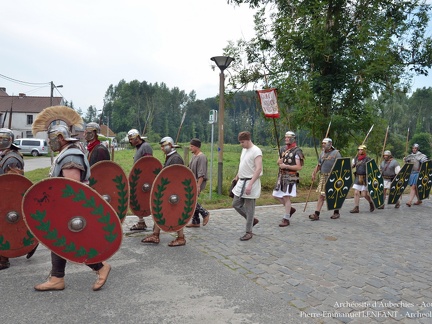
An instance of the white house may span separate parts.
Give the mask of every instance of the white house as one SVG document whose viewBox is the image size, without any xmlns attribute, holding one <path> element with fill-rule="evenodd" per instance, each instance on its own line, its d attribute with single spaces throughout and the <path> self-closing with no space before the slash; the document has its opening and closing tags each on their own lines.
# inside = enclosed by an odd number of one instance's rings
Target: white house
<svg viewBox="0 0 432 324">
<path fill-rule="evenodd" d="M 6 88 L 0 86 L 0 128 L 10 128 L 14 133 L 16 138 L 29 138 L 33 137 L 32 130 L 32 124 L 36 117 L 44 108 L 59 105 L 64 105 L 63 97 L 44 97 L 28 96 L 21 92 L 18 96 L 9 96 L 6 91 Z M 47 135 L 44 131 L 43 133 L 38 133 L 36 137 L 40 138 L 47 139 Z"/>
</svg>

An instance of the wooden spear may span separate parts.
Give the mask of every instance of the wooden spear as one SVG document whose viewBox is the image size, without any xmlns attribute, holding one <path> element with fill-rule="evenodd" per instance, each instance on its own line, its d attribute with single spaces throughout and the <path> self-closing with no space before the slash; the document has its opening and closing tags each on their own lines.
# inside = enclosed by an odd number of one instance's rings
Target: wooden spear
<svg viewBox="0 0 432 324">
<path fill-rule="evenodd" d="M 180 132 L 181 131 L 184 120 L 185 120 L 186 110 L 185 110 L 183 114 L 181 122 L 177 135 L 175 143 L 176 144 L 178 143 Z"/>
<path fill-rule="evenodd" d="M 374 126 L 375 125 L 372 125 L 365 137 L 362 143 L 362 145 L 364 145 L 366 141 Z"/>
<path fill-rule="evenodd" d="M 406 143 L 405 154 L 405 158 L 408 154 L 408 147 L 409 133 L 409 127 L 407 131 Z"/>
<path fill-rule="evenodd" d="M 387 127 L 385 136 L 382 152 L 381 156 L 381 160 L 382 162 L 384 152 L 385 150 L 386 143 L 388 135 L 389 127 L 388 125 Z"/>
</svg>

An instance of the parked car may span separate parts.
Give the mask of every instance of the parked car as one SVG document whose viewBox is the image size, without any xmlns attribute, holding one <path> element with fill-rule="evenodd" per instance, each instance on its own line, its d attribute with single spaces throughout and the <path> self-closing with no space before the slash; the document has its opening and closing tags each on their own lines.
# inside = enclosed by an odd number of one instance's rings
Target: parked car
<svg viewBox="0 0 432 324">
<path fill-rule="evenodd" d="M 49 153 L 47 142 L 45 139 L 31 138 L 23 138 L 19 139 L 15 139 L 14 144 L 20 148 L 20 152 L 25 155 L 26 154 L 30 154 L 33 156 L 45 155 Z"/>
</svg>

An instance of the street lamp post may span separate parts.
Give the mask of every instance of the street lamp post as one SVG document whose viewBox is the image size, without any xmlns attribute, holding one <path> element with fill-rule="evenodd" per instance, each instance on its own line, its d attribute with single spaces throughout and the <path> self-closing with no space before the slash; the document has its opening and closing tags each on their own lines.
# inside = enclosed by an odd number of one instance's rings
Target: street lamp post
<svg viewBox="0 0 432 324">
<path fill-rule="evenodd" d="M 62 88 L 63 86 L 64 85 L 55 86 L 52 80 L 50 83 L 51 87 L 50 98 L 50 106 L 53 106 L 53 102 L 54 88 Z M 51 158 L 51 164 L 53 163 L 54 159 L 54 153 L 51 149 L 51 155 L 50 160 Z"/>
<path fill-rule="evenodd" d="M 49 82 L 51 83 L 51 89 L 50 102 L 50 106 L 54 105 L 53 104 L 53 98 L 54 92 L 54 88 L 62 88 L 63 86 L 64 85 L 55 86 L 53 82 L 54 81 Z"/>
<path fill-rule="evenodd" d="M 220 70 L 219 103 L 219 108 L 218 133 L 218 140 L 219 144 L 218 155 L 218 194 L 220 195 L 222 194 L 223 172 L 223 156 L 224 134 L 223 126 L 224 124 L 224 95 L 225 89 L 224 82 L 225 78 L 224 75 L 224 71 L 230 64 L 234 60 L 232 57 L 222 56 L 216 56 L 211 58 L 212 61 L 214 61 Z"/>
</svg>

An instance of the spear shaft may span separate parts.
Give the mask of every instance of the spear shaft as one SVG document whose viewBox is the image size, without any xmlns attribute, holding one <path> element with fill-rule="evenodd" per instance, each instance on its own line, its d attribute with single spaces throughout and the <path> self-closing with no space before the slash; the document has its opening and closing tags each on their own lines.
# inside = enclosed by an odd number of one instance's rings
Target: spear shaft
<svg viewBox="0 0 432 324">
<path fill-rule="evenodd" d="M 408 127 L 406 141 L 405 156 L 409 155 L 408 154 L 408 145 L 409 133 L 409 129 Z"/>
<path fill-rule="evenodd" d="M 381 158 L 382 160 L 382 156 L 383 158 L 385 148 L 388 135 L 389 127 L 388 125 L 387 127 L 385 137 L 382 151 Z"/>
<path fill-rule="evenodd" d="M 331 120 L 329 123 L 325 137 L 326 138 L 327 138 L 330 130 L 331 122 Z"/>
<path fill-rule="evenodd" d="M 364 145 L 366 141 L 374 126 L 375 125 L 372 125 L 367 134 L 366 135 L 366 136 L 363 141 L 362 144 L 363 145 Z"/>
<path fill-rule="evenodd" d="M 186 111 L 184 111 L 181 122 L 177 135 L 175 143 L 176 144 L 178 143 L 180 132 L 182 128 L 183 123 L 185 119 Z"/>
</svg>

